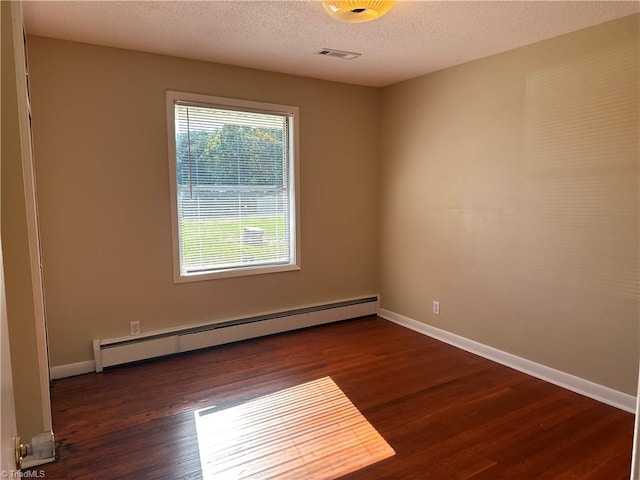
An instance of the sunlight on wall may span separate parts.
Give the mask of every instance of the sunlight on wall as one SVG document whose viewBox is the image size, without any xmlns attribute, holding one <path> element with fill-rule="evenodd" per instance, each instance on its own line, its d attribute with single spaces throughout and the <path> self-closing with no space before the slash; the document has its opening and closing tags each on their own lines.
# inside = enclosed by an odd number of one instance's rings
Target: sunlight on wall
<svg viewBox="0 0 640 480">
<path fill-rule="evenodd" d="M 282 479 L 334 479 L 394 455 L 394 451 L 329 377 L 319 379 L 252 400 L 234 407 L 221 410 L 212 407 L 196 411 L 195 416 L 203 479 L 275 478 Z"/>
<path fill-rule="evenodd" d="M 639 187 L 638 183 L 639 151 L 639 97 L 638 80 L 639 60 L 638 43 L 633 43 L 586 57 L 573 62 L 528 75 L 526 89 L 524 145 L 525 177 L 523 188 L 523 243 L 522 258 L 523 274 L 528 278 L 631 298 L 639 297 Z"/>
</svg>

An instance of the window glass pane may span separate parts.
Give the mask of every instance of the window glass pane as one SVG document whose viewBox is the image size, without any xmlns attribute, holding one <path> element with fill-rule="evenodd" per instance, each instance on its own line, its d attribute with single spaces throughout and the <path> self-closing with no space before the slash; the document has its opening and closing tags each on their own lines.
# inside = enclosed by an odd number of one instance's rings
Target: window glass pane
<svg viewBox="0 0 640 480">
<path fill-rule="evenodd" d="M 181 275 L 272 265 L 287 265 L 295 262 L 292 229 L 292 214 L 290 177 L 289 116 L 284 114 L 261 113 L 195 105 L 178 104 L 174 105 L 178 225 L 180 246 L 180 265 Z"/>
</svg>

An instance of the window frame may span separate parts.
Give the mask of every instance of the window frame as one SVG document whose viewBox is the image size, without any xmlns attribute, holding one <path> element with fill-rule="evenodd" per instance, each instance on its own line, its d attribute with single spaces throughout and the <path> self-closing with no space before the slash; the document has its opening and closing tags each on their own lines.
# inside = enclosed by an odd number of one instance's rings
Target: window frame
<svg viewBox="0 0 640 480">
<path fill-rule="evenodd" d="M 166 96 L 167 130 L 170 190 L 170 201 L 172 238 L 173 276 L 174 284 L 233 277 L 246 276 L 300 270 L 301 266 L 300 244 L 299 171 L 299 107 L 293 106 L 183 92 L 167 90 Z M 290 263 L 274 265 L 259 265 L 244 267 L 234 267 L 213 271 L 182 273 L 181 265 L 178 208 L 177 164 L 176 151 L 175 120 L 175 102 L 184 102 L 205 107 L 261 113 L 284 115 L 288 116 L 289 190 L 290 220 L 290 241 L 294 244 L 289 248 L 292 256 Z"/>
</svg>

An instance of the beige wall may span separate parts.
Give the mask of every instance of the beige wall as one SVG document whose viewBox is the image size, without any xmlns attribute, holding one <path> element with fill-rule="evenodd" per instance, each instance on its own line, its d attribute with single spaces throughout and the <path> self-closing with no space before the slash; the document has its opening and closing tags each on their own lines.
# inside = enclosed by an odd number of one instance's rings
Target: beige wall
<svg viewBox="0 0 640 480">
<path fill-rule="evenodd" d="M 637 15 L 381 89 L 359 87 L 214 64 L 34 37 L 30 38 L 35 144 L 52 365 L 60 365 L 91 359 L 91 339 L 127 335 L 129 320 L 141 320 L 143 331 L 381 291 L 383 308 L 634 395 L 638 361 L 638 19 Z M 295 105 L 301 108 L 301 149 L 302 271 L 177 285 L 172 282 L 164 91 L 169 89 Z M 441 316 L 431 315 L 431 300 L 441 301 Z"/>
<path fill-rule="evenodd" d="M 376 293 L 377 213 L 377 146 L 379 91 L 374 89 L 143 53 L 35 37 L 29 37 L 36 167 L 51 359 L 54 366 L 92 359 L 91 340 L 128 335 L 130 320 L 140 320 L 142 332 L 228 317 Z M 172 279 L 171 230 L 165 106 L 166 89 L 300 106 L 301 224 L 301 271 L 174 285 Z"/>
<path fill-rule="evenodd" d="M 22 167 L 22 157 L 18 119 L 18 109 L 10 8 L 10 2 L 1 2 L 2 13 L 1 46 L 2 51 L 1 80 L 1 157 L 0 188 L 1 200 L 0 225 L 3 253 L 8 323 L 11 349 L 16 417 L 18 432 L 22 437 L 28 439 L 45 430 L 39 381 L 39 371 L 32 283 L 29 252 L 25 198 Z"/>
<path fill-rule="evenodd" d="M 382 102 L 383 139 L 381 181 L 380 288 L 382 307 L 434 326 L 633 395 L 636 391 L 638 361 L 639 211 L 639 178 L 638 19 L 636 15 L 384 88 Z M 431 300 L 441 301 L 441 316 L 431 314 Z"/>
</svg>

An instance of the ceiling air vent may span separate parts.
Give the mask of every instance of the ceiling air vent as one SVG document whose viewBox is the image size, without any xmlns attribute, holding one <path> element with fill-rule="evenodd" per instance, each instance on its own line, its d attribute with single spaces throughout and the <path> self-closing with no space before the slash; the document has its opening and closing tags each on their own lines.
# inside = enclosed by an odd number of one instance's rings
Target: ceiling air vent
<svg viewBox="0 0 640 480">
<path fill-rule="evenodd" d="M 320 55 L 324 55 L 324 56 L 341 58 L 343 59 L 352 60 L 362 55 L 359 53 L 329 49 L 323 49 L 315 52 Z"/>
</svg>

